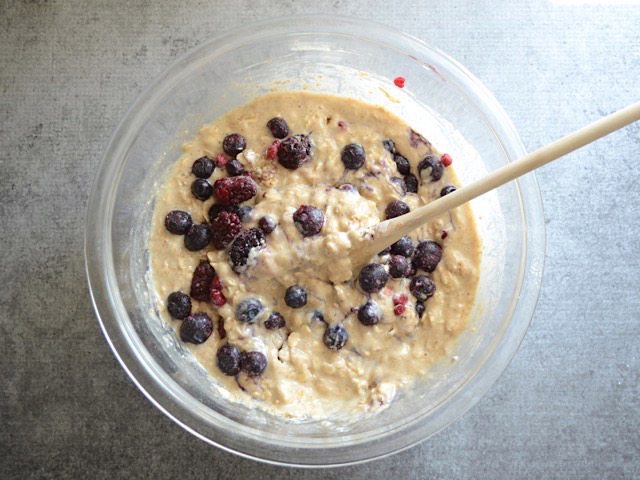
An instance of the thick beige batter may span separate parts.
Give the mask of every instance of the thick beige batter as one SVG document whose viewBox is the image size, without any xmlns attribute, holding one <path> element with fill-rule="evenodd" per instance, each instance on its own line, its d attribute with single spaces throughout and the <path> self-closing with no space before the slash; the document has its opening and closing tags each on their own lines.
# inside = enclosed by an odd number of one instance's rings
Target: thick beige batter
<svg viewBox="0 0 640 480">
<path fill-rule="evenodd" d="M 208 258 L 222 281 L 228 303 L 221 308 L 193 300 L 193 312 L 206 311 L 215 322 L 223 316 L 229 342 L 244 349 L 264 352 L 269 364 L 262 376 L 251 378 L 242 373 L 237 378 L 224 376 L 216 367 L 216 352 L 221 342 L 216 330 L 204 344 L 189 347 L 199 360 L 238 402 L 248 402 L 252 396 L 267 411 L 293 418 L 327 418 L 375 411 L 390 404 L 396 392 L 421 376 L 432 363 L 447 356 L 452 343 L 465 327 L 474 300 L 479 272 L 480 244 L 470 206 L 460 207 L 412 235 L 415 240 L 436 239 L 443 247 L 443 258 L 432 277 L 438 287 L 434 296 L 425 302 L 426 312 L 420 321 L 414 312 L 414 297 L 408 292 L 409 279 L 390 279 L 382 291 L 370 295 L 384 310 L 380 324 L 365 327 L 357 320 L 355 311 L 368 297 L 358 287 L 346 263 L 322 261 L 347 247 L 359 228 L 384 220 L 384 209 L 391 200 L 401 199 L 414 208 L 438 198 L 443 185 L 459 185 L 452 167 L 446 168 L 441 181 L 421 183 L 418 194 L 402 195 L 390 177 L 400 177 L 391 155 L 383 148 L 383 139 L 394 139 L 398 151 L 410 160 L 414 175 L 417 163 L 428 153 L 437 153 L 428 144 L 410 142 L 411 128 L 387 110 L 352 99 L 301 92 L 280 92 L 261 97 L 202 128 L 198 136 L 184 147 L 184 152 L 158 193 L 150 240 L 151 266 L 162 314 L 178 328 L 180 324 L 166 314 L 166 297 L 176 289 L 188 293 L 193 271 L 200 260 Z M 259 182 L 258 196 L 246 203 L 255 207 L 247 228 L 254 226 L 259 218 L 268 214 L 276 219 L 279 227 L 267 237 L 267 247 L 257 255 L 256 264 L 241 275 L 232 272 L 226 252 L 212 249 L 192 252 L 185 250 L 182 237 L 166 232 L 163 219 L 170 210 L 179 209 L 191 212 L 194 222 L 204 222 L 213 200 L 199 201 L 190 193 L 192 161 L 206 154 L 214 159 L 222 150 L 223 136 L 234 131 L 245 136 L 248 148 L 237 157 Z M 286 118 L 291 134 L 310 134 L 314 147 L 312 160 L 293 172 L 266 158 L 265 151 L 274 139 L 265 125 L 274 116 Z M 246 296 L 258 297 L 268 309 L 282 312 L 287 327 L 269 331 L 262 326 L 263 316 L 252 326 L 234 319 L 234 306 Z M 321 235 L 304 239 L 293 224 L 292 213 L 302 204 L 310 204 L 324 210 L 326 220 Z M 315 310 L 321 311 L 329 324 L 342 323 L 351 336 L 346 346 L 338 351 L 329 350 L 322 341 L 325 324 L 311 318 Z M 340 158 L 341 149 L 350 142 L 363 145 L 367 158 L 365 166 L 355 171 L 345 170 Z M 293 284 L 305 285 L 309 293 L 309 303 L 301 309 L 288 308 L 284 302 L 284 289 Z M 402 316 L 394 315 L 392 296 L 404 292 L 410 299 Z M 345 191 L 335 188 L 344 183 L 354 184 L 358 191 Z M 216 168 L 210 182 L 227 175 L 223 169 Z"/>
</svg>

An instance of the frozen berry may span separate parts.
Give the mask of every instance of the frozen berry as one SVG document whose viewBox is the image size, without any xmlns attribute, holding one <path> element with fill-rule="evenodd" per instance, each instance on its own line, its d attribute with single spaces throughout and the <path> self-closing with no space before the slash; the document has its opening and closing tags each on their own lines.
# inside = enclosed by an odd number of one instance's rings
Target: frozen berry
<svg viewBox="0 0 640 480">
<path fill-rule="evenodd" d="M 374 301 L 368 301 L 358 309 L 357 317 L 360 322 L 361 323 L 366 326 L 371 326 L 377 324 L 381 320 L 382 316 L 382 311 L 380 307 Z"/>
<path fill-rule="evenodd" d="M 344 183 L 336 187 L 339 189 L 337 190 L 353 193 L 357 192 L 357 188 L 352 184 L 348 183 Z"/>
<path fill-rule="evenodd" d="M 304 135 L 295 135 L 282 141 L 277 152 L 279 163 L 284 167 L 291 170 L 294 170 L 298 168 L 309 159 L 311 152 L 311 144 L 308 136 Z"/>
<path fill-rule="evenodd" d="M 218 168 L 222 168 L 228 163 L 229 159 L 222 153 L 221 153 L 216 156 L 215 163 Z"/>
<path fill-rule="evenodd" d="M 327 323 L 325 319 L 324 315 L 321 311 L 317 310 L 314 310 L 311 315 L 311 320 L 314 321 L 318 321 L 323 323 Z"/>
<path fill-rule="evenodd" d="M 368 293 L 372 293 L 380 291 L 386 284 L 388 280 L 388 274 L 384 267 L 379 264 L 373 263 L 367 265 L 361 269 L 359 276 L 359 283 L 362 290 Z"/>
<path fill-rule="evenodd" d="M 226 304 L 227 301 L 226 298 L 221 290 L 212 288 L 210 292 L 210 299 L 213 304 L 218 307 L 221 307 Z"/>
<path fill-rule="evenodd" d="M 415 248 L 413 242 L 410 237 L 406 236 L 402 236 L 398 241 L 391 245 L 390 249 L 390 253 L 394 255 L 401 255 L 406 257 L 410 257 L 413 255 Z"/>
<path fill-rule="evenodd" d="M 209 199 L 213 193 L 213 188 L 211 184 L 208 180 L 200 178 L 196 178 L 192 183 L 191 187 L 191 191 L 194 197 L 202 201 Z"/>
<path fill-rule="evenodd" d="M 239 208 L 238 209 L 237 214 L 240 219 L 241 222 L 246 222 L 250 220 L 252 214 L 253 208 L 249 206 L 243 206 Z"/>
<path fill-rule="evenodd" d="M 178 210 L 173 210 L 168 213 L 165 218 L 165 226 L 167 230 L 171 233 L 181 235 L 186 233 L 192 224 L 192 219 L 191 215 L 187 212 Z"/>
<path fill-rule="evenodd" d="M 213 331 L 213 325 L 209 315 L 203 312 L 197 312 L 187 317 L 180 326 L 180 338 L 185 342 L 196 344 L 200 344 L 206 341 Z"/>
<path fill-rule="evenodd" d="M 419 176 L 424 180 L 424 175 L 429 175 L 433 182 L 440 180 L 443 174 L 443 166 L 440 160 L 436 157 L 432 155 L 427 155 L 424 159 L 420 161 L 417 168 Z"/>
<path fill-rule="evenodd" d="M 226 136 L 223 141 L 223 149 L 229 156 L 234 157 L 243 151 L 246 147 L 246 142 L 245 138 L 241 135 L 237 133 L 233 133 Z"/>
<path fill-rule="evenodd" d="M 444 167 L 449 167 L 452 163 L 452 157 L 448 154 L 446 153 L 442 155 L 440 159 L 441 162 Z"/>
<path fill-rule="evenodd" d="M 210 177 L 215 169 L 215 165 L 212 159 L 206 156 L 203 156 L 194 161 L 192 165 L 192 172 L 196 177 L 206 179 Z"/>
<path fill-rule="evenodd" d="M 218 368 L 227 376 L 236 376 L 240 371 L 240 366 L 241 352 L 236 346 L 226 343 L 219 348 L 216 355 L 216 360 Z"/>
<path fill-rule="evenodd" d="M 432 279 L 424 275 L 418 275 L 412 278 L 409 289 L 415 298 L 420 301 L 425 301 L 435 293 L 436 286 Z"/>
<path fill-rule="evenodd" d="M 251 377 L 259 376 L 263 373 L 267 366 L 267 358 L 263 353 L 255 351 L 251 351 L 247 352 L 242 352 L 240 358 L 240 366 L 241 370 Z"/>
<path fill-rule="evenodd" d="M 433 241 L 425 241 L 419 242 L 415 250 L 413 261 L 416 267 L 430 273 L 435 270 L 442 257 L 442 249 L 440 245 Z"/>
<path fill-rule="evenodd" d="M 411 193 L 417 193 L 418 191 L 419 184 L 418 180 L 416 176 L 412 174 L 409 174 L 404 176 L 404 181 L 406 192 Z"/>
<path fill-rule="evenodd" d="M 405 196 L 407 192 L 405 183 L 404 179 L 396 176 L 394 176 L 390 178 L 390 182 L 394 188 L 397 193 L 401 196 Z"/>
<path fill-rule="evenodd" d="M 417 301 L 415 305 L 415 309 L 417 317 L 420 319 L 421 319 L 425 311 L 425 307 L 424 302 Z"/>
<path fill-rule="evenodd" d="M 329 349 L 334 350 L 339 350 L 344 347 L 348 340 L 349 336 L 347 330 L 341 325 L 337 324 L 332 326 L 327 326 L 323 336 L 323 342 Z"/>
<path fill-rule="evenodd" d="M 276 221 L 270 216 L 264 216 L 259 219 L 258 223 L 258 227 L 262 230 L 265 235 L 272 233 L 275 229 L 277 225 Z"/>
<path fill-rule="evenodd" d="M 234 239 L 229 248 L 229 255 L 233 270 L 237 273 L 241 273 L 249 266 L 248 263 L 252 253 L 265 247 L 265 238 L 263 232 L 257 228 L 251 228 L 251 229 L 243 231 Z"/>
<path fill-rule="evenodd" d="M 224 211 L 224 212 L 235 213 L 239 216 L 239 208 L 234 205 L 230 205 L 212 204 L 208 211 L 209 222 L 213 222 L 218 215 L 219 214 Z"/>
<path fill-rule="evenodd" d="M 294 308 L 300 308 L 307 304 L 307 292 L 305 288 L 299 285 L 293 285 L 288 287 L 285 293 L 285 302 L 289 307 Z"/>
<path fill-rule="evenodd" d="M 346 169 L 352 170 L 356 170 L 360 168 L 364 165 L 366 157 L 365 156 L 365 152 L 362 145 L 353 143 L 345 146 L 342 151 L 341 158 L 344 165 Z"/>
<path fill-rule="evenodd" d="M 396 304 L 393 309 L 395 315 L 398 316 L 402 315 L 405 311 L 406 309 L 406 305 L 404 304 Z"/>
<path fill-rule="evenodd" d="M 258 315 L 263 311 L 264 307 L 262 303 L 258 299 L 254 298 L 246 298 L 239 302 L 236 308 L 235 314 L 238 321 L 246 323 L 254 323 Z"/>
<path fill-rule="evenodd" d="M 189 296 L 182 292 L 177 291 L 170 294 L 167 299 L 167 309 L 172 318 L 181 320 L 185 318 L 190 314 L 192 305 L 191 304 L 191 300 Z"/>
<path fill-rule="evenodd" d="M 213 188 L 215 196 L 219 202 L 225 205 L 237 205 L 254 197 L 257 192 L 257 184 L 250 176 L 242 176 L 221 178 L 215 181 Z"/>
<path fill-rule="evenodd" d="M 272 312 L 269 316 L 267 320 L 264 321 L 264 326 L 266 329 L 273 330 L 278 329 L 284 327 L 286 322 L 283 316 L 278 312 Z"/>
<path fill-rule="evenodd" d="M 206 247 L 209 243 L 211 239 L 211 232 L 208 224 L 193 224 L 188 230 L 184 238 L 184 244 L 187 249 L 191 251 L 197 251 Z"/>
<path fill-rule="evenodd" d="M 410 164 L 408 159 L 402 155 L 396 153 L 393 157 L 393 159 L 396 165 L 398 172 L 403 175 L 408 175 L 410 172 Z"/>
<path fill-rule="evenodd" d="M 388 204 L 385 210 L 385 218 L 389 219 L 401 216 L 410 212 L 410 207 L 406 203 L 399 200 L 394 200 Z"/>
<path fill-rule="evenodd" d="M 272 142 L 272 144 L 267 148 L 266 153 L 266 155 L 267 159 L 271 160 L 275 160 L 276 159 L 278 150 L 280 146 L 281 141 L 280 140 L 276 140 Z"/>
<path fill-rule="evenodd" d="M 234 176 L 239 176 L 245 173 L 245 169 L 241 162 L 236 159 L 232 159 L 226 164 L 225 168 L 229 176 L 236 177 Z"/>
<path fill-rule="evenodd" d="M 395 143 L 393 140 L 389 139 L 385 139 L 382 143 L 383 143 L 383 147 L 389 152 L 392 154 L 396 154 L 396 148 Z"/>
<path fill-rule="evenodd" d="M 448 185 L 444 187 L 443 187 L 440 193 L 441 198 L 442 197 L 456 191 L 456 187 L 452 185 Z"/>
<path fill-rule="evenodd" d="M 401 76 L 396 76 L 393 81 L 395 85 L 399 88 L 404 88 L 406 80 L 405 77 Z"/>
<path fill-rule="evenodd" d="M 411 263 L 409 259 L 403 256 L 399 255 L 392 255 L 389 261 L 389 275 L 394 278 L 401 278 L 406 277 L 410 274 L 411 270 Z"/>
<path fill-rule="evenodd" d="M 241 222 L 239 218 L 235 213 L 221 212 L 216 217 L 210 224 L 211 234 L 211 242 L 215 248 L 220 250 L 225 249 L 242 230 Z"/>
<path fill-rule="evenodd" d="M 267 123 L 267 127 L 270 131 L 273 136 L 278 139 L 284 139 L 289 133 L 289 128 L 287 122 L 283 118 L 279 117 L 275 117 L 270 119 Z"/>
<path fill-rule="evenodd" d="M 196 300 L 201 301 L 208 301 L 210 297 L 210 292 L 212 283 L 217 274 L 214 269 L 207 260 L 202 260 L 194 270 L 192 277 L 190 291 L 190 296 Z"/>
<path fill-rule="evenodd" d="M 293 220 L 296 227 L 303 237 L 308 237 L 320 233 L 325 220 L 324 213 L 319 208 L 308 205 L 302 205 L 293 213 Z"/>
</svg>

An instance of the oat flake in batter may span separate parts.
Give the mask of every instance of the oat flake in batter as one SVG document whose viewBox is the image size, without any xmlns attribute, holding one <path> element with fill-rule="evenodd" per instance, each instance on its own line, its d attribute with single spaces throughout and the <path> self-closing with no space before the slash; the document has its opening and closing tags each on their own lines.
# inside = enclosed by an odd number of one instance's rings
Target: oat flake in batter
<svg viewBox="0 0 640 480">
<path fill-rule="evenodd" d="M 279 92 L 260 97 L 203 127 L 195 139 L 184 145 L 184 152 L 158 193 L 149 243 L 152 275 L 163 315 L 173 326 L 205 368 L 241 403 L 254 397 L 264 410 L 293 419 L 326 418 L 347 413 L 358 415 L 387 407 L 399 390 L 419 378 L 435 362 L 445 357 L 457 337 L 465 328 L 474 299 L 479 276 L 480 244 L 470 206 L 464 205 L 445 215 L 374 258 L 365 273 L 353 272 L 341 252 L 346 252 L 360 229 L 434 200 L 458 183 L 448 156 L 441 157 L 434 147 L 395 115 L 380 107 L 349 98 L 303 92 Z M 195 224 L 186 236 L 181 234 L 191 223 Z"/>
</svg>

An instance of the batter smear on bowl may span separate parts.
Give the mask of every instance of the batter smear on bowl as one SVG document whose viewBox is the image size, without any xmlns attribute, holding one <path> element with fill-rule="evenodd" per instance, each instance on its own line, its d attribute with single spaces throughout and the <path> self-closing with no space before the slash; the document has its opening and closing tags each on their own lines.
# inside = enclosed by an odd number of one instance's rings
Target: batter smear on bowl
<svg viewBox="0 0 640 480">
<path fill-rule="evenodd" d="M 458 183 L 449 154 L 442 154 L 423 136 L 386 109 L 349 98 L 303 92 L 279 92 L 260 97 L 203 127 L 195 139 L 184 145 L 183 153 L 158 193 L 149 243 L 152 275 L 162 314 L 209 373 L 239 402 L 254 402 L 265 411 L 294 419 L 320 419 L 348 413 L 359 414 L 377 411 L 387 406 L 400 391 L 422 376 L 434 362 L 447 358 L 457 337 L 466 328 L 479 277 L 480 243 L 470 205 L 460 207 L 389 246 L 356 271 L 345 254 L 365 227 L 405 214 L 454 190 Z"/>
</svg>

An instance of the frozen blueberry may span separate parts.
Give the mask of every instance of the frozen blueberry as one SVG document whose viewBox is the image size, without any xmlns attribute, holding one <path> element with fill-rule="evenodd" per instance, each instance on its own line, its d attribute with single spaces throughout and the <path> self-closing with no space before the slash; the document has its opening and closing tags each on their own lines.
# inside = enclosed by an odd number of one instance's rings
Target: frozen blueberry
<svg viewBox="0 0 640 480">
<path fill-rule="evenodd" d="M 270 119 L 267 123 L 267 127 L 270 131 L 274 138 L 283 139 L 289 134 L 289 128 L 287 122 L 283 118 L 279 117 L 275 117 Z"/>
<path fill-rule="evenodd" d="M 281 313 L 277 312 L 272 312 L 269 316 L 267 320 L 264 321 L 264 326 L 266 329 L 273 330 L 278 329 L 284 327 L 286 323 L 284 318 Z"/>
<path fill-rule="evenodd" d="M 237 273 L 241 273 L 246 270 L 252 253 L 265 247 L 266 243 L 264 234 L 259 228 L 252 228 L 239 233 L 229 247 L 229 256 L 233 270 Z"/>
<path fill-rule="evenodd" d="M 167 299 L 167 309 L 172 318 L 181 320 L 187 317 L 191 312 L 191 300 L 189 296 L 182 292 L 178 291 L 170 293 Z"/>
<path fill-rule="evenodd" d="M 393 157 L 393 159 L 396 165 L 398 172 L 403 175 L 407 175 L 410 174 L 410 163 L 407 158 L 400 154 L 396 153 Z"/>
<path fill-rule="evenodd" d="M 227 172 L 229 176 L 237 176 L 241 175 L 245 173 L 245 169 L 241 162 L 240 161 L 236 159 L 232 159 L 227 163 L 225 167 Z"/>
<path fill-rule="evenodd" d="M 191 215 L 187 212 L 178 210 L 173 210 L 168 213 L 165 218 L 165 226 L 167 230 L 171 233 L 181 235 L 186 233 L 192 224 L 192 219 Z"/>
<path fill-rule="evenodd" d="M 433 241 L 427 240 L 418 243 L 413 257 L 413 261 L 416 267 L 430 273 L 435 270 L 442 257 L 442 249 L 440 245 Z"/>
<path fill-rule="evenodd" d="M 395 154 L 396 152 L 395 142 L 390 139 L 386 139 L 382 142 L 385 149 L 386 150 L 392 154 Z"/>
<path fill-rule="evenodd" d="M 404 178 L 396 177 L 398 176 L 394 176 L 390 178 L 390 181 L 397 193 L 401 196 L 405 196 L 407 192 L 405 183 Z"/>
<path fill-rule="evenodd" d="M 401 278 L 409 276 L 411 269 L 411 261 L 407 258 L 403 256 L 399 255 L 392 255 L 389 261 L 389 275 L 394 278 Z"/>
<path fill-rule="evenodd" d="M 288 287 L 285 293 L 285 302 L 289 307 L 294 308 L 300 308 L 307 304 L 307 292 L 305 288 L 299 285 L 293 285 Z"/>
<path fill-rule="evenodd" d="M 242 352 L 240 356 L 240 369 L 248 375 L 248 376 L 253 377 L 259 376 L 263 373 L 267 366 L 267 358 L 263 353 L 255 351 L 250 351 L 248 352 Z"/>
<path fill-rule="evenodd" d="M 211 239 L 211 232 L 208 224 L 193 224 L 188 230 L 184 238 L 184 243 L 186 248 L 191 251 L 197 251 L 206 247 L 209 243 Z"/>
<path fill-rule="evenodd" d="M 194 161 L 192 168 L 192 172 L 196 177 L 205 179 L 209 178 L 212 174 L 215 168 L 215 164 L 212 159 L 206 156 L 203 156 Z"/>
<path fill-rule="evenodd" d="M 258 227 L 262 230 L 265 235 L 272 233 L 275 229 L 277 225 L 276 221 L 270 216 L 264 216 L 259 219 L 258 223 Z"/>
<path fill-rule="evenodd" d="M 293 213 L 293 220 L 296 227 L 303 237 L 308 237 L 320 233 L 325 220 L 324 213 L 319 208 L 309 205 L 302 205 Z"/>
<path fill-rule="evenodd" d="M 237 133 L 233 133 L 226 136 L 223 141 L 223 151 L 232 157 L 234 157 L 243 151 L 246 147 L 246 142 L 245 138 L 241 135 Z"/>
<path fill-rule="evenodd" d="M 311 315 L 311 320 L 313 321 L 317 321 L 325 323 L 327 323 L 325 319 L 324 315 L 321 311 L 317 310 L 314 310 Z"/>
<path fill-rule="evenodd" d="M 386 284 L 388 280 L 388 274 L 384 267 L 379 264 L 373 263 L 367 265 L 361 269 L 359 276 L 359 283 L 362 290 L 368 293 L 372 293 L 380 291 Z"/>
<path fill-rule="evenodd" d="M 452 185 L 448 185 L 444 187 L 443 187 L 440 193 L 441 198 L 442 197 L 455 191 L 456 191 L 456 187 Z"/>
<path fill-rule="evenodd" d="M 197 312 L 185 318 L 180 326 L 180 338 L 185 342 L 196 344 L 200 344 L 206 341 L 213 331 L 213 325 L 209 315 L 203 312 Z"/>
<path fill-rule="evenodd" d="M 192 183 L 191 187 L 191 191 L 194 197 L 202 201 L 209 199 L 213 193 L 213 187 L 209 181 L 205 179 L 201 178 L 196 178 Z"/>
<path fill-rule="evenodd" d="M 236 308 L 236 319 L 241 322 L 248 323 L 254 323 L 259 314 L 263 311 L 264 307 L 262 303 L 258 299 L 252 298 L 247 298 L 241 301 L 240 301 Z"/>
<path fill-rule="evenodd" d="M 242 222 L 244 223 L 250 220 L 252 214 L 253 208 L 249 206 L 242 206 L 238 208 L 237 214 L 241 221 Z"/>
<path fill-rule="evenodd" d="M 337 324 L 332 326 L 327 326 L 323 336 L 323 342 L 329 349 L 334 350 L 339 350 L 344 347 L 348 340 L 349 336 L 347 330 L 341 325 Z"/>
<path fill-rule="evenodd" d="M 342 151 L 341 158 L 344 165 L 346 169 L 351 170 L 356 170 L 360 168 L 364 165 L 366 157 L 365 156 L 365 152 L 362 145 L 353 143 L 345 146 Z"/>
<path fill-rule="evenodd" d="M 415 309 L 417 317 L 420 319 L 421 319 L 425 311 L 425 307 L 424 302 L 418 301 L 417 301 L 415 305 Z"/>
<path fill-rule="evenodd" d="M 236 213 L 240 217 L 239 211 L 239 207 L 235 205 L 230 205 L 212 204 L 208 211 L 208 217 L 210 222 L 213 222 L 218 215 L 222 212 Z"/>
<path fill-rule="evenodd" d="M 399 200 L 394 200 L 388 204 L 385 210 L 385 218 L 389 219 L 401 216 L 410 212 L 410 207 L 406 203 Z"/>
<path fill-rule="evenodd" d="M 216 360 L 218 368 L 227 376 L 236 376 L 240 371 L 240 366 L 241 352 L 236 346 L 226 343 L 219 348 L 216 355 Z"/>
<path fill-rule="evenodd" d="M 410 257 L 413 255 L 415 248 L 413 242 L 410 237 L 406 236 L 402 236 L 398 241 L 391 245 L 390 249 L 390 253 L 394 255 L 401 255 L 406 257 Z"/>
<path fill-rule="evenodd" d="M 436 156 L 432 155 L 427 155 L 424 159 L 420 161 L 417 168 L 418 170 L 418 174 L 424 181 L 424 176 L 428 174 L 433 182 L 440 180 L 444 172 L 444 168 L 440 160 Z"/>
<path fill-rule="evenodd" d="M 435 293 L 436 286 L 432 279 L 424 275 L 418 275 L 412 278 L 409 289 L 416 299 L 420 301 L 425 301 Z"/>
<path fill-rule="evenodd" d="M 295 135 L 282 141 L 277 151 L 278 160 L 281 165 L 287 169 L 294 170 L 300 167 L 301 165 L 309 160 L 311 153 L 311 143 L 308 136 L 304 135 Z"/>
<path fill-rule="evenodd" d="M 412 174 L 409 174 L 404 176 L 404 181 L 406 192 L 411 193 L 416 193 L 418 192 L 419 184 L 418 180 L 416 176 Z"/>
<path fill-rule="evenodd" d="M 357 318 L 363 325 L 367 326 L 371 326 L 377 324 L 381 320 L 382 316 L 382 311 L 378 304 L 370 300 L 360 307 L 358 310 Z"/>
</svg>

